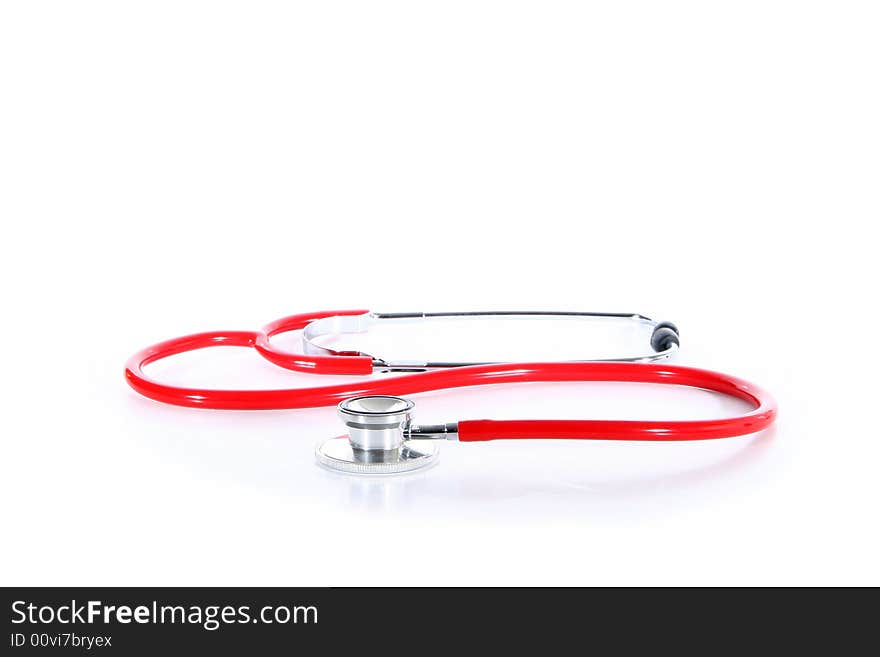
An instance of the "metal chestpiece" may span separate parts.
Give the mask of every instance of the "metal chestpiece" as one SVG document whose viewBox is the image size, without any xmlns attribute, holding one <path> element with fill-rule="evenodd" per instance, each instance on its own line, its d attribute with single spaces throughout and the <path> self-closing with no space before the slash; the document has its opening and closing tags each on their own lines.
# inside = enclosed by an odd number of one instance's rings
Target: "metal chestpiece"
<svg viewBox="0 0 880 657">
<path fill-rule="evenodd" d="M 411 412 L 415 406 L 412 401 L 402 398 L 390 396 L 370 396 L 349 399 L 342 402 L 337 407 L 338 415 L 347 428 L 350 442 L 354 450 L 368 452 L 385 452 L 399 450 L 405 442 L 405 434 L 411 422 Z"/>
<path fill-rule="evenodd" d="M 345 400 L 337 406 L 338 415 L 347 428 L 348 435 L 326 440 L 317 447 L 316 456 L 319 463 L 333 470 L 358 474 L 392 474 L 421 469 L 435 462 L 439 454 L 438 446 L 430 439 L 456 439 L 457 427 L 455 423 L 419 427 L 412 424 L 411 413 L 415 406 L 411 400 L 392 396 L 365 396 Z"/>
</svg>

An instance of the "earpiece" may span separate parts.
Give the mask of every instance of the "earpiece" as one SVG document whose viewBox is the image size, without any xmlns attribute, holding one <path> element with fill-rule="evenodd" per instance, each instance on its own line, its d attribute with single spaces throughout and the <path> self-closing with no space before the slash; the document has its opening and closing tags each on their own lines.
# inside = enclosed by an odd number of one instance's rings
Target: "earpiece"
<svg viewBox="0 0 880 657">
<path fill-rule="evenodd" d="M 679 333 L 678 329 L 674 323 L 667 321 L 661 321 L 655 326 L 651 337 L 651 346 L 655 352 L 660 352 L 669 349 L 673 344 L 677 346 L 680 344 L 679 337 Z"/>
</svg>

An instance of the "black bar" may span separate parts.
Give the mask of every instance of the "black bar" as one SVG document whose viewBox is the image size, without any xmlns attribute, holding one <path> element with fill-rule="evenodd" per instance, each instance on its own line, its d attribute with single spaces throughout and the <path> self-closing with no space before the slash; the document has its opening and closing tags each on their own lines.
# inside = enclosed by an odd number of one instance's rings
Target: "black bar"
<svg viewBox="0 0 880 657">
<path fill-rule="evenodd" d="M 6 629 L 3 654 L 114 654 L 137 655 L 200 654 L 268 654 L 339 655 L 359 651 L 382 654 L 414 654 L 453 651 L 450 657 L 488 647 L 496 655 L 503 646 L 514 645 L 517 653 L 627 655 L 641 644 L 653 654 L 690 652 L 701 655 L 770 653 L 792 654 L 793 645 L 806 640 L 813 654 L 858 654 L 875 644 L 876 603 L 863 604 L 861 591 L 794 589 L 390 589 L 228 588 L 10 588 L 2 590 Z M 408 568 L 405 553 L 399 562 L 376 567 Z"/>
</svg>

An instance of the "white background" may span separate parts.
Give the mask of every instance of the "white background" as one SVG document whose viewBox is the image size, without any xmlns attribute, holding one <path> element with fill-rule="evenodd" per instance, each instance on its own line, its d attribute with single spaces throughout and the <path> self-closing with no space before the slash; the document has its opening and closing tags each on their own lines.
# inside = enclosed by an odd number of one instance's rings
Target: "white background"
<svg viewBox="0 0 880 657">
<path fill-rule="evenodd" d="M 871 2 L 608 3 L 468 2 L 439 3 L 6 2 L 0 10 L 0 220 L 2 224 L 2 583 L 123 585 L 566 584 L 879 584 L 877 378 L 877 238 L 880 125 L 878 10 Z M 254 329 L 286 313 L 353 306 L 378 310 L 537 309 L 633 311 L 677 321 L 684 339 L 679 361 L 751 378 L 774 392 L 781 406 L 778 428 L 763 436 L 687 445 L 556 443 L 445 445 L 439 466 L 416 476 L 369 481 L 339 477 L 314 466 L 312 446 L 341 429 L 331 409 L 245 413 L 200 411 L 164 406 L 136 396 L 123 382 L 122 365 L 133 351 L 167 337 L 216 328 Z M 491 417 L 705 417 L 739 410 L 708 392 L 581 384 L 459 390 L 416 396 L 422 421 Z M 316 379 L 277 370 L 251 352 L 215 349 L 161 366 L 168 380 L 241 385 L 313 385 Z M 585 338 L 577 355 L 605 347 Z"/>
</svg>

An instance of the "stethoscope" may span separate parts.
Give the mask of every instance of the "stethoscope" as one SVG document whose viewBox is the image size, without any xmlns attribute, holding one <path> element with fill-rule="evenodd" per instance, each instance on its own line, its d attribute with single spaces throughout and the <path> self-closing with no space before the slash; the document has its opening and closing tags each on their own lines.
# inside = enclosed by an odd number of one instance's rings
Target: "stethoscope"
<svg viewBox="0 0 880 657">
<path fill-rule="evenodd" d="M 128 383 L 140 394 L 161 402 L 188 407 L 243 410 L 290 409 L 337 405 L 338 414 L 347 429 L 347 435 L 328 439 L 316 447 L 317 462 L 336 471 L 363 474 L 388 474 L 411 471 L 432 465 L 438 457 L 438 440 L 473 442 L 503 439 L 565 439 L 651 441 L 686 441 L 733 437 L 762 431 L 774 421 L 778 407 L 772 397 L 758 386 L 734 376 L 697 368 L 657 363 L 679 349 L 679 330 L 670 322 L 657 322 L 640 314 L 581 312 L 547 312 L 377 313 L 361 310 L 302 313 L 274 321 L 259 331 L 221 331 L 200 333 L 166 340 L 137 352 L 129 359 L 125 372 Z M 423 322 L 444 319 L 502 318 L 563 318 L 637 322 L 652 330 L 643 355 L 599 361 L 538 362 L 526 363 L 389 360 L 355 350 L 334 350 L 320 344 L 329 336 L 365 332 L 379 323 Z M 521 382 L 568 382 L 637 382 L 681 385 L 718 392 L 749 402 L 754 409 L 742 415 L 723 419 L 672 421 L 613 420 L 467 420 L 428 425 L 413 424 L 414 403 L 401 395 L 458 387 Z M 160 382 L 143 371 L 147 365 L 176 354 L 214 346 L 250 347 L 281 368 L 314 374 L 365 375 L 380 372 L 407 372 L 399 376 L 360 382 L 300 388 L 224 390 L 183 387 Z M 292 331 L 302 331 L 302 353 L 284 351 L 271 341 L 274 336 Z"/>
</svg>

